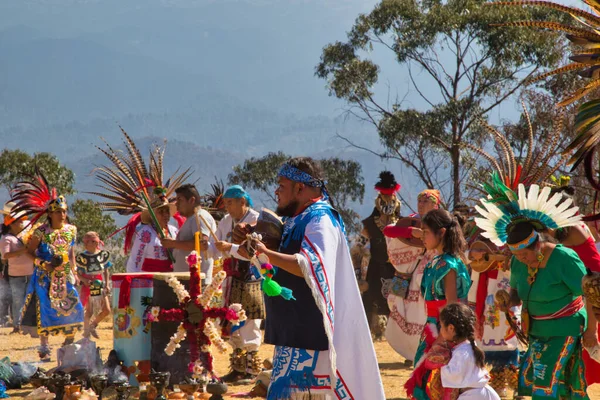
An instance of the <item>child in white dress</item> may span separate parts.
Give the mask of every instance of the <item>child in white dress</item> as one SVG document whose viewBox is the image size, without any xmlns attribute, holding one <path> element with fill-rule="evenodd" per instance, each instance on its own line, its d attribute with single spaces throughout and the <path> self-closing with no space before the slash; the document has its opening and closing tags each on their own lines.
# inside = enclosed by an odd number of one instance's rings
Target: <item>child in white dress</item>
<svg viewBox="0 0 600 400">
<path fill-rule="evenodd" d="M 456 343 L 452 350 L 452 356 L 447 365 L 441 367 L 441 373 L 442 387 L 447 388 L 459 389 L 459 400 L 475 399 L 480 400 L 500 400 L 499 396 L 488 384 L 490 377 L 488 371 L 484 368 L 485 358 L 484 352 L 476 346 L 474 334 L 476 319 L 474 312 L 466 305 L 458 303 L 453 303 L 444 307 L 440 313 L 441 328 L 440 335 L 447 341 Z"/>
</svg>

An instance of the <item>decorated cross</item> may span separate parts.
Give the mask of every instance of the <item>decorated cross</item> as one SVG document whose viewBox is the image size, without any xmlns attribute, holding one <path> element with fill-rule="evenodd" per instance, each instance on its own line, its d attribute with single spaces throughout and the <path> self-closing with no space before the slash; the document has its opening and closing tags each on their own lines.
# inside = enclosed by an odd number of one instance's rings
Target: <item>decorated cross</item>
<svg viewBox="0 0 600 400">
<path fill-rule="evenodd" d="M 176 349 L 180 347 L 180 342 L 187 338 L 190 344 L 190 362 L 187 367 L 195 379 L 208 374 L 214 379 L 218 380 L 213 368 L 213 357 L 211 351 L 211 344 L 223 353 L 227 352 L 227 346 L 220 334 L 219 325 L 215 320 L 227 320 L 235 326 L 246 320 L 245 312 L 239 304 L 233 304 L 228 307 L 220 307 L 214 304 L 213 298 L 226 277 L 226 273 L 222 271 L 215 275 L 211 284 L 202 293 L 198 253 L 194 251 L 186 259 L 190 269 L 190 287 L 188 292 L 182 284 L 174 277 L 169 277 L 166 281 L 176 294 L 180 307 L 169 309 L 162 309 L 158 307 L 152 307 L 148 317 L 151 322 L 163 321 L 172 322 L 181 322 L 176 332 L 165 349 L 166 355 L 173 355 Z"/>
</svg>

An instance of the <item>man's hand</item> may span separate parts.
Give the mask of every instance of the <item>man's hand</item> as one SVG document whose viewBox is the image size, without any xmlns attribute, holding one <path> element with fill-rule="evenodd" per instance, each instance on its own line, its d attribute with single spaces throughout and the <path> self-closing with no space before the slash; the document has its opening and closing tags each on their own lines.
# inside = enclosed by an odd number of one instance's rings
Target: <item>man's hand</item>
<svg viewBox="0 0 600 400">
<path fill-rule="evenodd" d="M 221 252 L 226 253 L 230 252 L 231 248 L 232 248 L 232 244 L 225 241 L 219 241 L 215 243 L 215 245 L 216 249 Z"/>
<path fill-rule="evenodd" d="M 412 228 L 411 233 L 413 237 L 420 239 L 422 239 L 423 235 L 423 233 L 422 229 L 418 228 Z"/>
<path fill-rule="evenodd" d="M 232 235 L 233 243 L 237 244 L 241 244 L 244 240 L 246 240 L 247 235 L 251 233 L 253 229 L 251 225 L 246 223 L 238 223 L 234 228 Z"/>
<path fill-rule="evenodd" d="M 251 257 L 247 249 L 246 244 L 247 243 L 242 243 L 239 247 L 237 252 L 239 256 L 240 256 L 246 259 L 250 259 Z"/>
<path fill-rule="evenodd" d="M 160 239 L 161 243 L 162 246 L 167 249 L 171 249 L 175 248 L 175 244 L 176 240 L 165 238 L 164 239 Z"/>
<path fill-rule="evenodd" d="M 254 243 L 256 251 L 259 253 L 265 253 L 267 250 L 267 248 L 265 244 L 259 241 L 258 241 Z"/>
</svg>

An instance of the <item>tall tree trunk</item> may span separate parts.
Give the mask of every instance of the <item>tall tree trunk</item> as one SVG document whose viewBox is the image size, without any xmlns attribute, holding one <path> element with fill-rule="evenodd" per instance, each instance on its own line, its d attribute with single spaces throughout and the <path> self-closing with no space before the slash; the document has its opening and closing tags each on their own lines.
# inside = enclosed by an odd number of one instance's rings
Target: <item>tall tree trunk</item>
<svg viewBox="0 0 600 400">
<path fill-rule="evenodd" d="M 453 203 L 452 207 L 454 208 L 461 201 L 460 184 L 460 147 L 456 144 L 453 143 L 451 150 L 452 169 L 453 191 L 453 195 L 452 199 Z"/>
</svg>

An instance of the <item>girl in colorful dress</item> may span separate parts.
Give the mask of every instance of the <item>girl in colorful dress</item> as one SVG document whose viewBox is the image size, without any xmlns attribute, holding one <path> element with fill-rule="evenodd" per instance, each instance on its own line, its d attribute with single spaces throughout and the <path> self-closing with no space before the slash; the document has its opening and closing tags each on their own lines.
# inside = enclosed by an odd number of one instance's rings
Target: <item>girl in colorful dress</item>
<svg viewBox="0 0 600 400">
<path fill-rule="evenodd" d="M 516 192 L 503 183 L 497 174 L 492 174 L 492 181 L 484 186 L 488 195 L 481 201 L 482 207 L 476 207 L 482 218 L 476 218 L 477 225 L 483 230 L 482 234 L 498 246 L 507 245 L 512 254 L 510 292 L 501 290 L 496 293 L 496 300 L 502 311 L 522 303 L 522 329 L 518 329 L 520 338 L 528 337 L 529 348 L 520 363 L 518 394 L 536 399 L 587 399 L 584 366 L 582 359 L 582 334 L 596 336 L 597 323 L 592 315 L 588 326 L 585 304 L 582 295 L 582 279 L 586 273 L 585 266 L 573 250 L 544 241 L 540 231 L 554 230 L 580 224 L 581 218 L 569 199 L 557 206 L 563 196 L 557 193 L 551 196 L 549 187 L 540 188 L 537 184 L 532 184 L 527 191 L 523 184 L 518 184 Z"/>
<path fill-rule="evenodd" d="M 48 221 L 35 230 L 28 243 L 28 249 L 31 255 L 35 257 L 35 267 L 33 275 L 26 292 L 25 303 L 22 310 L 21 329 L 22 333 L 41 338 L 39 357 L 44 360 L 49 357 L 48 335 L 62 334 L 66 336 L 65 344 L 72 344 L 76 331 L 81 330 L 83 319 L 83 309 L 75 286 L 76 278 L 74 274 L 75 261 L 74 248 L 77 232 L 76 227 L 67 223 L 67 204 L 65 198 L 57 195 L 56 189 L 50 188 L 45 178 L 38 170 L 34 180 L 17 183 L 11 193 L 11 199 L 15 204 L 14 213 L 22 212 L 31 217 L 31 225 L 35 224 L 44 214 Z"/>
<path fill-rule="evenodd" d="M 432 377 L 432 373 L 439 373 L 439 371 L 423 371 L 423 366 L 419 365 L 419 361 L 432 345 L 432 340 L 437 340 L 440 324 L 439 315 L 442 308 L 447 305 L 461 301 L 465 303 L 471 282 L 470 277 L 462 258 L 466 249 L 466 243 L 458 220 L 445 210 L 438 209 L 429 212 L 423 218 L 423 242 L 426 250 L 434 250 L 438 253 L 426 266 L 421 286 L 421 291 L 425 299 L 427 312 L 427 322 L 415 358 L 415 369 L 405 385 L 408 394 L 413 398 L 421 400 L 431 398 L 426 384 Z"/>
<path fill-rule="evenodd" d="M 448 305 L 441 310 L 440 315 L 441 328 L 440 335 L 445 341 L 454 343 L 451 358 L 447 364 L 440 368 L 442 387 L 449 389 L 459 389 L 459 395 L 458 400 L 472 399 L 477 400 L 500 400 L 499 396 L 488 384 L 490 376 L 485 367 L 485 353 L 475 344 L 475 329 L 476 317 L 472 310 L 466 305 L 458 303 Z"/>
<path fill-rule="evenodd" d="M 101 241 L 97 232 L 87 232 L 83 238 L 85 250 L 77 255 L 76 260 L 80 280 L 82 284 L 80 294 L 82 303 L 85 309 L 84 320 L 84 337 L 92 336 L 97 339 L 99 338 L 96 328 L 101 321 L 110 314 L 110 307 L 108 294 L 109 268 L 113 266 L 110 260 L 110 252 L 100 249 Z"/>
</svg>

